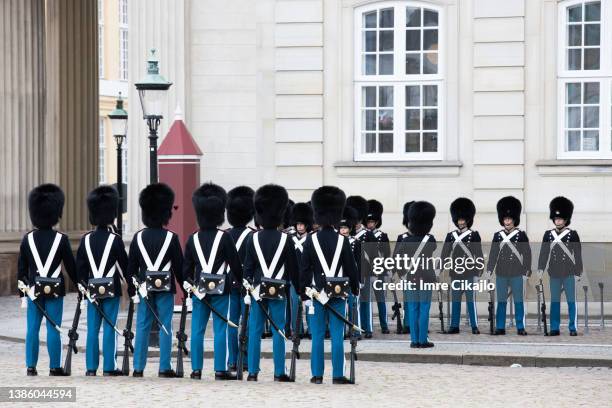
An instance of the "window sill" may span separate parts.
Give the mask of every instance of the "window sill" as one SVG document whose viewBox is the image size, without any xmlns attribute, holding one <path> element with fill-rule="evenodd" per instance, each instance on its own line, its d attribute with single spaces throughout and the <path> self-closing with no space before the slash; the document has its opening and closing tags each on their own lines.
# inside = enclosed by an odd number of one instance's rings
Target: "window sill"
<svg viewBox="0 0 612 408">
<path fill-rule="evenodd" d="M 536 162 L 535 164 L 538 171 L 542 176 L 598 176 L 604 174 L 612 174 L 612 160 L 607 159 L 599 160 L 563 159 L 559 159 L 557 160 L 541 160 Z"/>
<path fill-rule="evenodd" d="M 460 168 L 464 165 L 461 161 L 362 161 L 348 161 L 344 162 L 337 162 L 332 165 L 336 168 L 338 177 L 437 177 L 455 177 L 459 175 Z"/>
</svg>

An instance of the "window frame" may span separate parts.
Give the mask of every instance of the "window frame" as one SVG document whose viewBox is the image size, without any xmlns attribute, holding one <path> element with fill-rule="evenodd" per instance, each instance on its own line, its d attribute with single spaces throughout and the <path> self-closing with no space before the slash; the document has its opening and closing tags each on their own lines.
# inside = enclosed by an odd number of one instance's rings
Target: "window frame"
<svg viewBox="0 0 612 408">
<path fill-rule="evenodd" d="M 353 80 L 354 99 L 353 112 L 354 119 L 353 138 L 353 159 L 360 162 L 375 161 L 435 161 L 444 160 L 446 148 L 446 102 L 447 98 L 446 47 L 446 34 L 447 24 L 445 8 L 436 4 L 420 1 L 386 1 L 376 2 L 356 7 L 353 12 L 354 32 L 353 55 L 354 59 Z M 405 112 L 407 108 L 405 98 L 405 87 L 412 85 L 438 85 L 438 107 L 437 152 L 405 152 Z M 438 72 L 434 74 L 405 74 L 406 34 L 406 15 L 405 10 L 408 6 L 429 9 L 438 12 Z M 361 88 L 365 86 L 390 86 L 394 86 L 394 102 L 393 106 L 394 118 L 393 141 L 394 153 L 363 153 L 363 143 Z M 385 9 L 394 7 L 394 65 L 393 75 L 363 75 L 362 70 L 362 61 L 363 47 L 362 34 L 364 30 L 362 25 L 363 14 L 372 11 Z M 424 40 L 421 34 L 421 46 Z M 404 12 L 397 13 L 398 9 Z"/>
<path fill-rule="evenodd" d="M 568 28 L 567 9 L 573 6 L 590 2 L 590 0 L 566 0 L 558 3 L 557 16 L 557 132 L 557 159 L 612 159 L 612 25 L 609 21 L 612 17 L 612 8 L 608 2 L 600 1 L 600 65 L 598 70 L 566 70 L 566 57 Z M 567 117 L 565 106 L 566 96 L 566 83 L 600 82 L 599 114 L 599 151 L 566 151 L 567 140 L 565 130 L 565 125 Z"/>
<path fill-rule="evenodd" d="M 128 72 L 129 64 L 128 65 L 129 58 L 128 50 L 129 44 L 129 29 L 128 31 L 129 15 L 128 13 L 129 9 L 128 0 L 118 0 L 119 14 L 118 13 L 119 26 L 119 73 L 118 78 L 123 81 L 128 81 L 129 70 Z M 125 42 L 123 37 L 125 33 Z"/>
<path fill-rule="evenodd" d="M 99 78 L 104 80 L 105 76 L 105 63 L 104 46 L 105 42 L 104 11 L 105 13 L 104 4 L 104 0 L 98 0 L 97 5 L 98 3 L 98 60 Z"/>
<path fill-rule="evenodd" d="M 99 159 L 98 168 L 98 184 L 106 184 L 106 124 L 104 116 L 99 116 L 99 128 L 98 151 L 98 161 Z"/>
</svg>

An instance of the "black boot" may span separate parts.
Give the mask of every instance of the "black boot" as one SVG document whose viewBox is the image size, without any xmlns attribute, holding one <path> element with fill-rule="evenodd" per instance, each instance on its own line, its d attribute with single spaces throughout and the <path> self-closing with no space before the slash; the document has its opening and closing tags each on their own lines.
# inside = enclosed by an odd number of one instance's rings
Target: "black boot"
<svg viewBox="0 0 612 408">
<path fill-rule="evenodd" d="M 372 337 L 372 332 L 366 332 L 364 336 L 367 339 L 371 339 Z"/>
<path fill-rule="evenodd" d="M 529 334 L 524 330 L 526 329 L 518 329 L 517 332 L 517 334 L 521 336 L 525 336 Z"/>
<path fill-rule="evenodd" d="M 551 330 L 549 334 L 549 336 L 558 336 L 560 335 L 560 331 L 558 330 Z"/>
<path fill-rule="evenodd" d="M 310 380 L 311 383 L 316 384 L 322 384 L 323 382 L 323 377 L 313 376 Z"/>
<path fill-rule="evenodd" d="M 390 332 L 388 328 L 383 328 L 382 330 L 382 334 L 390 334 Z"/>
<path fill-rule="evenodd" d="M 103 372 L 103 376 L 121 376 L 123 375 L 122 371 L 118 370 L 115 370 L 111 371 L 105 371 Z"/>
<path fill-rule="evenodd" d="M 49 376 L 66 376 L 66 374 L 63 369 L 63 368 L 59 367 L 61 368 L 54 368 L 50 369 Z"/>
<path fill-rule="evenodd" d="M 577 331 L 575 330 L 571 330 L 570 332 L 570 336 L 577 336 Z"/>
<path fill-rule="evenodd" d="M 256 374 L 250 374 L 249 372 L 247 379 L 247 381 L 256 381 L 254 382 L 258 381 L 258 375 Z"/>
<path fill-rule="evenodd" d="M 229 364 L 228 367 L 228 371 L 237 371 L 237 368 L 236 364 Z"/>
<path fill-rule="evenodd" d="M 138 378 L 142 378 L 143 376 L 143 371 L 134 370 L 132 375 L 134 376 L 132 377 Z"/>
<path fill-rule="evenodd" d="M 419 343 L 411 342 L 410 344 L 410 348 L 420 348 L 420 344 Z"/>
<path fill-rule="evenodd" d="M 217 371 L 219 372 L 215 372 L 215 380 L 221 380 L 219 381 L 228 380 L 237 380 L 237 376 L 232 374 L 228 371 Z"/>
<path fill-rule="evenodd" d="M 479 329 L 476 327 L 474 328 L 472 328 L 472 334 L 477 335 L 481 334 L 480 333 Z"/>
<path fill-rule="evenodd" d="M 35 367 L 28 367 L 27 370 L 27 376 L 36 376 L 38 375 L 37 371 Z"/>
<path fill-rule="evenodd" d="M 168 370 L 158 372 L 158 377 L 161 378 L 176 378 L 176 373 L 174 370 L 170 369 Z"/>
<path fill-rule="evenodd" d="M 420 346 L 422 348 L 430 348 L 434 347 L 434 343 L 428 341 L 424 343 L 421 343 Z"/>
<path fill-rule="evenodd" d="M 292 382 L 290 378 L 287 374 L 283 374 L 279 376 L 274 376 L 274 381 L 277 382 Z"/>
<path fill-rule="evenodd" d="M 458 327 L 451 327 L 444 333 L 447 334 L 459 334 L 460 332 L 460 331 Z"/>
<path fill-rule="evenodd" d="M 505 335 L 506 333 L 505 329 L 495 329 L 494 335 Z"/>
<path fill-rule="evenodd" d="M 193 370 L 190 376 L 191 379 L 195 379 L 200 380 L 201 378 L 201 370 Z"/>
<path fill-rule="evenodd" d="M 96 376 L 97 374 L 96 375 L 96 370 L 87 370 L 85 375 L 88 376 Z"/>
<path fill-rule="evenodd" d="M 332 384 L 351 384 L 351 382 L 348 378 L 344 377 L 339 377 L 337 378 L 333 378 Z"/>
<path fill-rule="evenodd" d="M 410 327 L 408 326 L 404 327 L 403 328 L 402 333 L 405 334 L 410 334 Z"/>
</svg>

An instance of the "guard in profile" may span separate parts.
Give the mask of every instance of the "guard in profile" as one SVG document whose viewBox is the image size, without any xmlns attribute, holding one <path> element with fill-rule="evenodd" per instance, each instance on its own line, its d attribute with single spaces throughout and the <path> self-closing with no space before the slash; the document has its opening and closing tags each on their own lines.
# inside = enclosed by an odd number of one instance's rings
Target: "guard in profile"
<svg viewBox="0 0 612 408">
<path fill-rule="evenodd" d="M 382 203 L 373 199 L 367 200 L 368 208 L 368 212 L 366 220 L 366 228 L 372 232 L 376 245 L 376 249 L 374 252 L 374 257 L 388 258 L 391 253 L 388 235 L 380 229 L 382 222 L 383 207 Z M 386 299 L 386 293 L 384 289 L 374 290 L 379 316 L 379 320 L 382 334 L 390 334 L 388 326 Z M 390 277 L 383 274 L 378 276 L 387 282 Z"/>
<path fill-rule="evenodd" d="M 155 183 L 148 186 L 141 191 L 139 198 L 143 224 L 147 227 L 135 233 L 129 251 L 127 279 L 134 284 L 139 295 L 134 352 L 133 377 L 142 377 L 146 364 L 150 329 L 154 319 L 160 327 L 159 335 L 160 359 L 158 376 L 162 378 L 175 378 L 176 374 L 171 365 L 172 329 L 172 317 L 174 308 L 175 280 L 179 283 L 181 290 L 184 282 L 183 271 L 183 256 L 178 235 L 165 228 L 171 218 L 174 201 L 174 193 L 170 187 L 162 183 Z"/>
<path fill-rule="evenodd" d="M 246 381 L 257 381 L 260 369 L 261 339 L 265 321 L 269 322 L 272 328 L 274 371 L 274 382 L 291 382 L 290 378 L 285 372 L 285 335 L 283 331 L 286 321 L 287 288 L 290 283 L 298 287 L 298 265 L 293 243 L 287 234 L 279 230 L 283 222 L 289 200 L 287 192 L 284 187 L 272 184 L 261 186 L 255 193 L 254 202 L 256 218 L 263 229 L 253 233 L 251 238 L 247 243 L 243 283 L 248 292 L 244 302 L 252 305 L 249 319 L 248 368 L 249 374 Z"/>
<path fill-rule="evenodd" d="M 342 218 L 340 220 L 337 226 L 339 233 L 348 239 L 357 267 L 361 264 L 361 245 L 360 241 L 353 237 L 351 234 L 359 218 L 358 212 L 353 208 L 347 205 L 344 209 Z M 351 292 L 349 295 L 347 305 L 349 320 L 353 322 L 359 322 L 359 298 Z M 358 339 L 362 338 L 360 333 L 357 336 Z M 349 334 L 345 334 L 345 338 L 348 338 Z M 361 273 L 357 275 L 361 278 Z"/>
<path fill-rule="evenodd" d="M 123 373 L 118 368 L 116 359 L 117 353 L 117 336 L 115 330 L 122 291 L 121 282 L 123 271 L 127 271 L 128 259 L 122 238 L 110 230 L 117 215 L 119 201 L 117 189 L 107 185 L 102 185 L 91 191 L 87 198 L 87 203 L 90 223 L 96 228 L 82 237 L 77 253 L 76 261 L 79 286 L 87 302 L 86 376 L 95 376 L 99 365 L 99 330 L 103 324 L 103 376 L 119 376 Z M 133 284 L 128 284 L 127 289 L 130 297 L 136 296 Z"/>
<path fill-rule="evenodd" d="M 307 238 L 308 234 L 312 232 L 313 218 L 313 214 L 312 207 L 307 203 L 302 202 L 293 205 L 291 211 L 291 218 L 294 231 L 290 236 L 295 249 L 298 265 L 300 264 L 303 251 L 303 246 Z M 310 337 L 309 329 L 305 326 L 303 321 L 298 322 L 299 327 L 295 327 L 296 318 L 298 309 L 298 305 L 301 299 L 298 293 L 300 289 L 291 285 L 291 308 L 292 312 L 291 321 L 291 326 L 292 330 L 298 330 L 298 334 L 302 337 Z M 309 324 L 309 315 L 306 313 L 306 323 Z"/>
<path fill-rule="evenodd" d="M 63 191 L 55 184 L 43 184 L 33 189 L 28 195 L 28 210 L 34 229 L 24 236 L 21 243 L 18 258 L 17 279 L 23 308 L 27 303 L 26 359 L 27 376 L 36 376 L 39 350 L 39 332 L 43 317 L 46 319 L 47 335 L 47 348 L 49 356 L 50 376 L 61 376 L 66 375 L 61 366 L 62 346 L 60 328 L 63 312 L 63 301 L 65 294 L 65 281 L 61 272 L 63 264 L 69 278 L 77 285 L 75 261 L 67 235 L 53 229 L 62 216 L 65 199 Z"/>
<path fill-rule="evenodd" d="M 330 334 L 331 338 L 332 376 L 334 384 L 348 384 L 352 382 L 344 375 L 344 330 L 347 300 L 351 293 L 356 297 L 359 293 L 359 276 L 353 253 L 348 239 L 336 231 L 334 227 L 341 220 L 346 201 L 346 197 L 343 191 L 333 186 L 323 186 L 314 191 L 311 199 L 315 221 L 321 228 L 309 236 L 304 244 L 304 250 L 300 267 L 300 276 L 301 286 L 304 290 L 302 296 L 307 310 L 315 309 L 311 317 L 312 344 L 311 359 L 312 384 L 322 384 L 324 369 L 324 344 L 326 321 L 329 321 Z"/>
<path fill-rule="evenodd" d="M 512 196 L 507 196 L 498 201 L 497 206 L 498 220 L 503 229 L 495 233 L 492 240 L 492 244 L 487 265 L 487 271 L 484 276 L 489 281 L 495 271 L 496 277 L 497 305 L 495 335 L 505 335 L 507 300 L 510 288 L 514 300 L 517 335 L 527 335 L 525 328 L 525 316 L 523 298 L 524 285 L 531 273 L 531 251 L 527 234 L 518 228 L 522 209 L 521 201 Z"/>
<path fill-rule="evenodd" d="M 470 322 L 472 334 L 480 334 L 478 326 L 475 291 L 463 289 L 468 283 L 472 285 L 482 272 L 482 268 L 477 261 L 483 262 L 483 256 L 480 236 L 478 232 L 471 230 L 476 212 L 475 204 L 469 198 L 459 197 L 451 203 L 450 210 L 452 220 L 457 229 L 448 233 L 443 246 L 441 258 L 444 263 L 447 259 L 452 259 L 453 266 L 450 270 L 452 307 L 450 327 L 446 334 L 459 334 L 459 328 L 461 312 L 461 301 L 464 293 Z"/>
<path fill-rule="evenodd" d="M 551 201 L 549 207 L 551 220 L 554 224 L 554 228 L 545 232 L 543 237 L 541 250 L 538 262 L 538 277 L 541 281 L 546 270 L 550 278 L 551 308 L 550 322 L 551 326 L 550 336 L 560 336 L 560 301 L 561 291 L 564 291 L 568 307 L 569 323 L 569 336 L 577 336 L 576 323 L 577 318 L 576 297 L 576 287 L 580 281 L 583 271 L 583 264 L 580 238 L 577 231 L 569 228 L 574 208 L 573 203 L 567 198 L 560 196 Z"/>
<path fill-rule="evenodd" d="M 231 269 L 231 276 L 242 282 L 242 267 L 235 244 L 230 234 L 217 228 L 224 222 L 227 194 L 223 188 L 213 183 L 205 183 L 193 192 L 192 201 L 200 229 L 189 237 L 185 247 L 183 269 L 185 281 L 184 287 L 192 296 L 193 307 L 191 323 L 191 345 L 192 379 L 201 379 L 204 353 L 203 341 L 207 325 L 212 312 L 214 336 L 214 367 L 216 380 L 235 380 L 237 376 L 231 374 L 228 369 L 227 331 L 230 293 L 232 283 L 227 271 L 228 264 Z"/>
</svg>

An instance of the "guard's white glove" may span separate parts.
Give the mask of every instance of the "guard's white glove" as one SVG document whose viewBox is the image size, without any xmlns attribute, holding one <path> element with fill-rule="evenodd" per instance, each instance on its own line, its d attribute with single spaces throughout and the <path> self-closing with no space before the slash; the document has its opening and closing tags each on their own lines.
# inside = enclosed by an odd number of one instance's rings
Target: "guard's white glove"
<svg viewBox="0 0 612 408">
<path fill-rule="evenodd" d="M 260 299 L 261 301 L 260 292 L 260 285 L 257 285 L 253 290 L 251 293 L 252 296 L 255 300 L 257 303 Z"/>
<path fill-rule="evenodd" d="M 582 281 L 582 276 L 580 275 L 575 275 L 575 283 L 578 284 Z"/>
<path fill-rule="evenodd" d="M 24 296 L 20 298 L 20 308 L 27 308 L 27 298 Z"/>
<path fill-rule="evenodd" d="M 138 289 L 138 293 L 144 298 L 146 298 L 148 296 L 148 292 L 146 286 L 146 282 L 141 283 L 143 284 L 139 284 Z"/>
<path fill-rule="evenodd" d="M 537 272 L 537 278 L 538 280 L 542 280 L 544 276 L 544 270 L 540 269 Z"/>
<path fill-rule="evenodd" d="M 131 298 L 133 303 L 135 304 L 139 304 L 140 302 L 140 296 L 137 294 L 132 297 Z"/>
<path fill-rule="evenodd" d="M 37 300 L 36 299 L 34 286 L 28 287 L 23 281 L 19 280 L 18 281 L 18 288 L 23 292 L 33 301 Z"/>
<path fill-rule="evenodd" d="M 249 305 L 250 307 L 251 303 L 251 298 L 250 294 L 247 294 L 244 298 L 244 303 L 245 305 Z"/>
<path fill-rule="evenodd" d="M 79 283 L 77 286 L 78 290 L 82 293 L 84 299 L 87 299 L 89 297 L 89 293 L 85 287 L 81 284 Z"/>
</svg>

